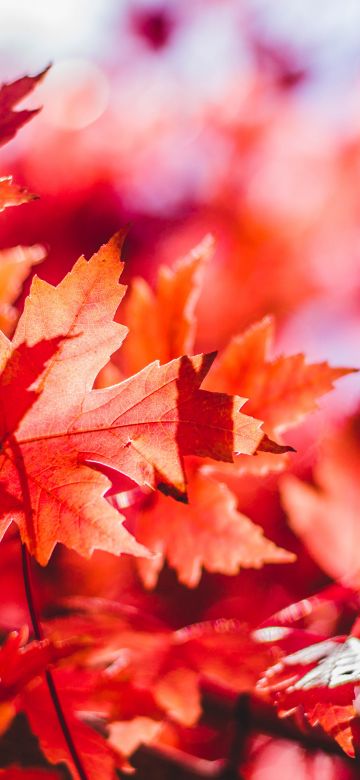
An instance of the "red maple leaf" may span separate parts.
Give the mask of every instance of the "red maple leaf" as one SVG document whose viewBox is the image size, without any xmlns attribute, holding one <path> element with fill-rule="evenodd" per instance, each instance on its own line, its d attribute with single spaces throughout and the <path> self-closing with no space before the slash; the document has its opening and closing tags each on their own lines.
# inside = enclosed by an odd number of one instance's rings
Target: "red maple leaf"
<svg viewBox="0 0 360 780">
<path fill-rule="evenodd" d="M 0 146 L 4 145 L 14 137 L 19 129 L 37 114 L 40 109 L 13 111 L 14 107 L 31 93 L 37 84 L 39 84 L 46 74 L 49 68 L 46 69 L 34 77 L 26 76 L 8 84 L 3 84 L 0 88 Z M 37 197 L 22 187 L 13 182 L 12 177 L 4 177 L 0 179 L 0 211 L 9 206 L 18 205 L 32 200 Z"/>
<path fill-rule="evenodd" d="M 28 96 L 41 81 L 50 68 L 47 68 L 35 76 L 26 76 L 9 83 L 4 83 L 0 89 L 0 146 L 5 144 L 14 137 L 19 129 L 38 113 L 40 109 L 24 110 L 13 111 L 14 107 L 21 101 Z"/>
<path fill-rule="evenodd" d="M 227 395 L 198 390 L 213 360 L 213 356 L 182 357 L 163 366 L 153 363 L 137 375 L 118 385 L 100 390 L 91 390 L 97 374 L 125 337 L 127 329 L 111 320 L 125 291 L 117 282 L 120 271 L 119 248 L 123 238 L 119 234 L 87 262 L 82 257 L 57 288 L 35 278 L 12 343 L 2 336 L 1 351 L 4 368 L 0 393 L 2 410 L 1 490 L 3 498 L 2 534 L 13 520 L 19 525 L 22 539 L 41 564 L 47 563 L 55 544 L 60 541 L 87 556 L 96 548 L 115 552 L 146 553 L 121 525 L 119 513 L 102 497 L 109 486 L 108 477 L 87 465 L 94 462 L 116 469 L 140 484 L 156 487 L 182 498 L 186 496 L 183 456 L 191 453 L 231 461 L 233 452 L 253 452 L 262 440 L 261 423 L 238 412 L 241 401 Z"/>
</svg>

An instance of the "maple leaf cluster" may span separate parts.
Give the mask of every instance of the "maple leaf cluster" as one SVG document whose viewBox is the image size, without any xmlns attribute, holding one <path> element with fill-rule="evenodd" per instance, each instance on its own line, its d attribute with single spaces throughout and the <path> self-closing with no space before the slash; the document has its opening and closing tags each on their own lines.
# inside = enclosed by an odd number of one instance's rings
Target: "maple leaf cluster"
<svg viewBox="0 0 360 780">
<path fill-rule="evenodd" d="M 139 777 L 156 776 L 157 766 L 169 778 L 181 768 L 184 777 L 230 774 L 252 778 L 265 761 L 282 761 L 287 739 L 305 745 L 301 760 L 306 761 L 306 741 L 335 755 L 332 763 L 321 763 L 326 778 L 348 768 L 337 749 L 356 759 L 359 748 L 359 563 L 357 558 L 358 458 L 358 421 L 355 417 L 331 438 L 314 469 L 310 486 L 292 447 L 291 431 L 317 408 L 318 400 L 353 369 L 308 362 L 303 354 L 277 355 L 274 346 L 276 319 L 267 315 L 223 342 L 222 351 L 195 354 L 201 337 L 198 316 L 216 245 L 210 235 L 171 267 L 161 265 L 153 288 L 143 277 L 133 277 L 128 292 L 120 282 L 125 231 L 121 229 L 88 260 L 82 256 L 56 286 L 35 276 L 21 314 L 13 307 L 31 266 L 41 260 L 45 251 L 38 245 L 3 250 L 0 257 L 1 360 L 0 551 L 4 574 L 2 630 L 5 642 L 0 647 L 0 774 L 5 778 L 117 778 L 137 769 Z M 0 144 L 8 142 L 37 111 L 13 110 L 43 77 L 44 73 L 4 85 L 0 91 Z M 292 570 L 303 578 L 302 557 L 308 555 L 336 584 L 309 598 L 297 600 Z M 24 204 L 33 197 L 7 177 L 0 181 L 0 208 Z M 283 579 L 279 605 L 270 585 Z M 266 741 L 264 734 L 277 735 L 286 721 L 283 740 Z M 290 535 L 278 505 L 281 499 L 294 535 Z M 285 574 L 276 575 L 271 565 L 280 564 Z M 213 594 L 213 605 L 206 604 L 207 587 Z M 19 576 L 24 582 L 24 593 L 19 594 Z M 31 569 L 36 569 L 37 595 Z M 19 750 L 19 739 L 29 750 Z"/>
</svg>

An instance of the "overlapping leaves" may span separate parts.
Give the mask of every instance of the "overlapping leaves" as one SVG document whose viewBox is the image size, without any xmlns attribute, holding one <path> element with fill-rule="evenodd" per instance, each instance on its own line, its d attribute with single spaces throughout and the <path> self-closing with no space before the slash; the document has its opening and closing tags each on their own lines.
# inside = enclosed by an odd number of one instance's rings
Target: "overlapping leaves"
<svg viewBox="0 0 360 780">
<path fill-rule="evenodd" d="M 125 290 L 117 284 L 120 271 L 119 252 L 122 236 L 118 234 L 87 263 L 82 257 L 57 288 L 35 279 L 11 344 L 3 335 L 1 357 L 3 367 L 1 396 L 2 414 L 1 488 L 3 503 L 1 530 L 2 534 L 13 520 L 19 525 L 22 538 L 33 555 L 43 564 L 47 562 L 56 543 L 60 541 L 87 556 L 97 547 L 114 553 L 127 552 L 143 555 L 145 551 L 121 525 L 119 515 L 103 497 L 109 485 L 108 477 L 87 465 L 92 462 L 116 469 L 139 484 L 157 487 L 182 499 L 186 497 L 183 456 L 193 454 L 231 461 L 234 452 L 254 452 L 263 437 L 260 422 L 238 412 L 242 400 L 227 395 L 200 390 L 200 385 L 213 361 L 213 356 L 182 357 L 162 366 L 152 363 L 136 375 L 118 385 L 100 390 L 91 389 L 97 374 L 125 337 L 126 329 L 112 319 Z"/>
</svg>

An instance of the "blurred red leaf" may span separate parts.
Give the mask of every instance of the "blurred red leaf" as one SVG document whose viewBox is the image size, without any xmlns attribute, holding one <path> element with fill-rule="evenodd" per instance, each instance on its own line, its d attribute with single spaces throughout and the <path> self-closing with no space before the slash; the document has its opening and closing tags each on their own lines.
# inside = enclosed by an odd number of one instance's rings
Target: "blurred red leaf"
<svg viewBox="0 0 360 780">
<path fill-rule="evenodd" d="M 49 68 L 47 68 L 35 76 L 26 76 L 9 83 L 3 84 L 0 89 L 0 145 L 5 144 L 14 137 L 19 129 L 34 116 L 39 112 L 39 109 L 13 111 L 14 107 L 31 93 L 35 87 L 39 84 L 46 74 Z"/>
<path fill-rule="evenodd" d="M 70 613 L 47 623 L 46 633 L 55 640 L 60 636 L 73 641 L 87 637 L 92 640 L 78 661 L 81 666 L 97 675 L 87 686 L 88 701 L 81 704 L 81 709 L 97 710 L 109 722 L 132 722 L 138 715 L 160 723 L 166 719 L 185 726 L 191 726 L 197 722 L 201 713 L 201 682 L 206 679 L 231 687 L 238 693 L 252 691 L 259 676 L 278 656 L 268 644 L 252 638 L 246 626 L 230 620 L 199 623 L 174 631 L 161 627 L 145 630 L 119 612 L 116 606 L 105 600 L 75 599 Z"/>
<path fill-rule="evenodd" d="M 28 684 L 36 677 L 43 674 L 48 666 L 72 655 L 85 645 L 82 641 L 54 641 L 46 639 L 25 644 L 28 634 L 24 628 L 21 632 L 12 632 L 0 649 L 0 733 L 4 732 L 13 718 L 19 706 L 19 698 Z"/>
<path fill-rule="evenodd" d="M 10 206 L 20 205 L 24 203 L 28 202 L 37 198 L 37 196 L 28 192 L 25 188 L 21 187 L 13 182 L 12 177 L 2 177 L 0 180 L 0 211 L 1 211 Z"/>
<path fill-rule="evenodd" d="M 13 111 L 14 106 L 30 94 L 35 87 L 44 77 L 48 68 L 36 76 L 32 77 L 26 76 L 18 80 L 8 84 L 3 84 L 0 88 L 0 146 L 2 146 L 14 137 L 19 129 L 27 122 L 38 113 L 39 109 L 31 110 Z M 11 176 L 0 178 L 0 212 L 10 206 L 19 205 L 34 200 L 37 196 L 29 192 L 24 188 L 14 183 Z"/>
<path fill-rule="evenodd" d="M 39 245 L 25 247 L 19 246 L 8 249 L 0 250 L 0 327 L 8 336 L 15 326 L 17 317 L 17 312 L 12 304 L 16 301 L 21 291 L 21 287 L 29 273 L 33 265 L 41 262 L 45 255 L 45 251 L 43 247 Z"/>
</svg>

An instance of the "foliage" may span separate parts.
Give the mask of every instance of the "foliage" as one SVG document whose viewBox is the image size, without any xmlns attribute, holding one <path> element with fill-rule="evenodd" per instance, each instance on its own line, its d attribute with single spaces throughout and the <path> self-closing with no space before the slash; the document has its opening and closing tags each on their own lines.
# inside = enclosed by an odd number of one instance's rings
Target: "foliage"
<svg viewBox="0 0 360 780">
<path fill-rule="evenodd" d="M 357 758 L 360 746 L 359 717 L 360 682 L 358 530 L 358 416 L 341 425 L 320 451 L 312 473 L 301 457 L 307 441 L 298 434 L 296 455 L 291 432 L 310 414 L 309 429 L 314 440 L 318 433 L 310 418 L 320 398 L 353 369 L 308 361 L 304 354 L 274 354 L 276 318 L 262 315 L 267 279 L 261 276 L 258 300 L 243 307 L 256 316 L 250 325 L 245 312 L 221 327 L 220 352 L 203 353 L 197 344 L 219 342 L 216 324 L 204 334 L 204 308 L 210 311 L 212 296 L 221 298 L 227 285 L 243 286 L 242 296 L 254 295 L 258 282 L 251 263 L 253 244 L 242 276 L 236 263 L 225 271 L 226 285 L 217 289 L 211 269 L 216 243 L 209 235 L 171 266 L 159 266 L 155 284 L 134 276 L 127 290 L 119 281 L 126 230 L 120 230 L 87 260 L 82 256 L 56 286 L 35 276 L 21 314 L 13 308 L 28 272 L 45 255 L 41 245 L 20 246 L 0 252 L 0 364 L 1 449 L 0 454 L 2 601 L 0 664 L 0 775 L 5 778 L 115 778 L 133 770 L 148 755 L 153 777 L 158 763 L 183 766 L 184 776 L 204 776 L 210 767 L 250 778 L 270 745 L 261 740 L 261 730 L 278 733 L 286 721 L 293 740 Z M 37 111 L 13 110 L 43 77 L 44 73 L 4 85 L 0 91 L 0 143 L 6 143 Z M 0 210 L 26 203 L 34 197 L 6 176 L 0 182 Z M 10 742 L 26 715 L 26 744 L 36 737 L 37 750 L 14 760 Z M 305 588 L 310 595 L 324 572 L 335 581 L 331 587 L 297 601 L 297 585 L 310 569 L 314 579 Z M 324 778 L 346 763 L 338 758 L 324 766 Z M 295 535 L 291 535 L 280 506 L 280 495 Z M 248 214 L 245 233 L 258 231 Z M 19 595 L 20 559 L 25 590 Z M 37 589 L 29 569 L 36 570 Z M 232 240 L 239 241 L 235 225 Z"/>
</svg>

